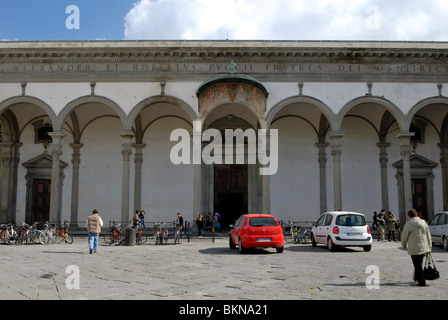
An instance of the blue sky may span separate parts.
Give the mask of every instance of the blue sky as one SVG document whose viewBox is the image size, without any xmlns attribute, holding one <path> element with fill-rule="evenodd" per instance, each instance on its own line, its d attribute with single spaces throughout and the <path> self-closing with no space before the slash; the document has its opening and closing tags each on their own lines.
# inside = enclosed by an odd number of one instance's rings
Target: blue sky
<svg viewBox="0 0 448 320">
<path fill-rule="evenodd" d="M 0 0 L 0 41 L 49 40 L 240 40 L 362 40 L 413 41 L 448 41 L 448 0 Z M 66 21 L 70 14 L 66 14 L 66 8 L 71 5 L 76 5 L 80 11 L 80 29 L 66 29 Z"/>
<path fill-rule="evenodd" d="M 16 40 L 93 40 L 100 39 L 119 40 L 124 38 L 124 18 L 127 12 L 133 8 L 133 3 L 138 0 L 0 0 L 0 39 Z M 70 5 L 76 5 L 80 11 L 80 30 L 66 28 L 66 20 L 71 15 L 66 13 L 66 8 Z"/>
</svg>

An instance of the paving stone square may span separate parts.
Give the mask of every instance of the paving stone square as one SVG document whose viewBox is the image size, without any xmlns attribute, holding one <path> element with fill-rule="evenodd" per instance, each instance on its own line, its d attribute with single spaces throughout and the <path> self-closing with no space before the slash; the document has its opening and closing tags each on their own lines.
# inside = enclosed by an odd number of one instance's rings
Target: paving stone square
<svg viewBox="0 0 448 320">
<path fill-rule="evenodd" d="M 244 256 L 229 248 L 227 237 L 195 239 L 189 242 L 184 238 L 180 244 L 155 245 L 151 242 L 138 246 L 108 246 L 100 239 L 99 253 L 89 255 L 87 237 L 77 236 L 72 244 L 28 245 L 0 245 L 2 264 L 0 271 L 0 300 L 221 300 L 443 300 L 448 298 L 448 252 L 437 246 L 433 247 L 433 257 L 441 276 L 439 280 L 428 281 L 429 287 L 419 288 L 412 282 L 413 270 L 411 259 L 398 242 L 374 242 L 370 253 L 358 248 L 341 249 L 337 252 L 329 252 L 325 246 L 313 247 L 309 244 L 285 244 L 285 251 L 279 255 L 274 249 L 256 249 Z M 369 265 L 378 267 L 379 289 L 369 289 L 365 283 L 372 272 L 366 272 Z M 78 270 L 79 278 L 73 270 Z"/>
</svg>

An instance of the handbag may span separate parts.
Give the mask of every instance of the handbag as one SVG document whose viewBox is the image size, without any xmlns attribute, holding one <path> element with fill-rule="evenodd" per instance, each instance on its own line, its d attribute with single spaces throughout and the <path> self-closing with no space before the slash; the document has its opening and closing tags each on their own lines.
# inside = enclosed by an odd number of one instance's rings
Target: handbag
<svg viewBox="0 0 448 320">
<path fill-rule="evenodd" d="M 429 252 L 426 256 L 424 267 L 424 271 L 423 269 L 425 279 L 428 280 L 435 280 L 439 278 L 440 278 L 440 276 L 439 272 L 436 268 L 434 261 L 431 254 Z"/>
</svg>

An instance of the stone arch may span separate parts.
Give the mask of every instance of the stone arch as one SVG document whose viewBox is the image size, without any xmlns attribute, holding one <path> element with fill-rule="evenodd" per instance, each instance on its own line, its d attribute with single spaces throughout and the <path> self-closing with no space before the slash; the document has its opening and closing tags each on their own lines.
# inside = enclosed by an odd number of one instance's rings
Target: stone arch
<svg viewBox="0 0 448 320">
<path fill-rule="evenodd" d="M 335 117 L 334 130 L 337 132 L 339 132 L 344 118 L 349 111 L 356 106 L 362 104 L 368 103 L 372 103 L 379 104 L 385 107 L 393 116 L 396 120 L 398 124 L 401 132 L 405 128 L 406 128 L 404 116 L 400 109 L 396 105 L 390 101 L 382 97 L 372 96 L 362 96 L 364 97 L 359 97 L 352 100 L 347 103 L 340 111 Z"/>
<path fill-rule="evenodd" d="M 431 97 L 420 101 L 411 108 L 406 117 L 404 120 L 404 127 L 405 129 L 409 129 L 412 121 L 416 114 L 423 108 L 429 105 L 436 104 L 443 104 L 448 105 L 448 97 L 436 96 L 438 97 Z"/>
<path fill-rule="evenodd" d="M 49 105 L 45 102 L 35 97 L 27 96 L 16 96 L 7 99 L 1 102 L 0 103 L 0 114 L 10 107 L 16 104 L 22 103 L 26 103 L 35 105 L 41 108 L 48 116 L 54 128 L 57 124 L 57 117 L 55 113 Z"/>
<path fill-rule="evenodd" d="M 0 142 L 19 142 L 20 138 L 20 131 L 17 120 L 14 114 L 11 110 L 6 110 L 2 113 L 0 113 L 0 120 L 2 127 L 1 125 L 0 132 L 0 136 L 4 137 L 6 139 L 0 139 Z"/>
<path fill-rule="evenodd" d="M 281 101 L 272 107 L 267 114 L 266 117 L 267 126 L 270 127 L 270 126 L 278 112 L 283 108 L 291 104 L 296 103 L 306 103 L 314 106 L 318 108 L 327 119 L 332 129 L 334 126 L 335 115 L 327 105 L 321 101 L 313 97 L 300 95 L 301 96 L 293 96 L 285 99 Z"/>
<path fill-rule="evenodd" d="M 175 97 L 159 95 L 160 96 L 153 96 L 146 99 L 140 102 L 131 110 L 124 126 L 124 130 L 131 130 L 134 122 L 143 109 L 151 105 L 162 103 L 169 103 L 178 106 L 182 110 L 189 116 L 187 120 L 193 122 L 197 117 L 196 113 L 191 106 L 182 100 Z"/>
<path fill-rule="evenodd" d="M 252 112 L 259 121 L 265 119 L 266 105 L 266 100 L 269 93 L 262 83 L 255 79 L 246 75 L 238 74 L 236 75 L 221 75 L 207 81 L 199 87 L 196 94 L 199 100 L 199 118 L 202 120 L 206 119 L 208 115 L 218 108 L 224 105 L 241 105 Z"/>
<path fill-rule="evenodd" d="M 65 121 L 69 114 L 81 105 L 89 103 L 99 103 L 105 105 L 109 107 L 116 112 L 117 115 L 120 119 L 124 130 L 126 131 L 126 120 L 127 118 L 125 113 L 121 107 L 115 102 L 108 98 L 100 96 L 95 96 L 86 96 L 80 97 L 68 103 L 62 110 L 58 116 L 56 126 L 54 127 L 54 131 L 57 132 L 61 131 Z"/>
</svg>

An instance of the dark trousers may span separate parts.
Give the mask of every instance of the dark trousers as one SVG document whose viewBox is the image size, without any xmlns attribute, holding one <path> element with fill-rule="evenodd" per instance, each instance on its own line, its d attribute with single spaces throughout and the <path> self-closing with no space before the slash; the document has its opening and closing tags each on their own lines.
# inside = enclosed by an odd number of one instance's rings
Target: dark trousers
<svg viewBox="0 0 448 320">
<path fill-rule="evenodd" d="M 423 271 L 423 263 L 424 255 L 411 255 L 412 260 L 414 267 L 414 281 L 417 281 L 420 286 L 425 286 L 426 284 Z"/>
<path fill-rule="evenodd" d="M 389 242 L 392 234 L 393 241 L 395 241 L 395 232 L 394 230 L 390 230 L 389 232 L 388 230 L 388 240 Z"/>
</svg>

